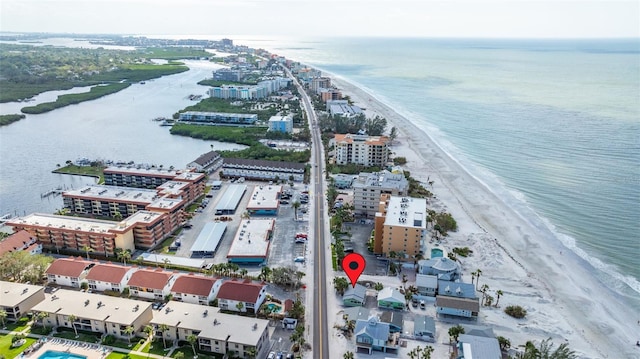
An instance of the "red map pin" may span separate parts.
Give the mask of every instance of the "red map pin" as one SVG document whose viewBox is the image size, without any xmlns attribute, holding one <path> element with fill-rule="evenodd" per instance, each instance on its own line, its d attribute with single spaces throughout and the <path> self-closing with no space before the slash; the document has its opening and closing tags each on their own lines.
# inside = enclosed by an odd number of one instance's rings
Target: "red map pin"
<svg viewBox="0 0 640 359">
<path fill-rule="evenodd" d="M 351 253 L 344 257 L 342 263 L 342 267 L 351 282 L 352 286 L 355 288 L 358 279 L 364 270 L 366 266 L 366 262 L 365 258 L 361 255 L 357 253 Z"/>
</svg>

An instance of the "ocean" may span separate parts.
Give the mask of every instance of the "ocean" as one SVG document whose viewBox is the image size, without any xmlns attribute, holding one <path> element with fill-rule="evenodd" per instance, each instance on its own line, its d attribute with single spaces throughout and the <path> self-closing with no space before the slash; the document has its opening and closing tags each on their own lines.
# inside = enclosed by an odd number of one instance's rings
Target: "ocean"
<svg viewBox="0 0 640 359">
<path fill-rule="evenodd" d="M 517 212 L 549 227 L 563 243 L 593 266 L 593 272 L 604 284 L 628 299 L 633 307 L 640 308 L 640 68 L 640 39 L 598 40 L 415 39 L 376 38 L 318 39 L 314 40 L 235 38 L 236 43 L 261 48 L 316 67 L 358 85 L 408 118 L 462 164 L 473 175 L 486 184 Z"/>
</svg>

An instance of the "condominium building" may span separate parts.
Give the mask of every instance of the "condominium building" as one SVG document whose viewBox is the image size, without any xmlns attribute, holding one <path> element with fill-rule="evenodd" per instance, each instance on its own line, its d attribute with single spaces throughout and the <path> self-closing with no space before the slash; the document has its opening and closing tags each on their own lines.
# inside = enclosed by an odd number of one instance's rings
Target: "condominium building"
<svg viewBox="0 0 640 359">
<path fill-rule="evenodd" d="M 333 101 L 342 99 L 342 94 L 340 90 L 335 89 L 321 88 L 319 91 L 320 96 L 323 102 Z"/>
<path fill-rule="evenodd" d="M 330 88 L 331 86 L 331 78 L 327 77 L 316 77 L 311 80 L 310 88 L 315 94 L 319 94 L 320 93 L 320 89 L 325 88 Z"/>
<path fill-rule="evenodd" d="M 273 132 L 292 133 L 293 131 L 293 119 L 291 115 L 285 116 L 271 116 L 268 122 L 269 126 L 269 131 Z"/>
<path fill-rule="evenodd" d="M 109 256 L 113 256 L 116 248 L 134 251 L 134 239 L 133 230 L 135 223 L 124 221 L 119 222 L 46 214 L 34 213 L 23 217 L 19 217 L 6 222 L 15 231 L 25 230 L 35 237 L 43 247 L 52 251 L 59 251 L 60 249 L 73 250 L 83 253 L 85 246 L 96 252 Z"/>
<path fill-rule="evenodd" d="M 292 180 L 296 182 L 302 182 L 304 178 L 305 168 L 306 164 L 302 163 L 262 160 L 231 158 L 225 158 L 221 173 L 221 177 L 232 178 L 237 178 L 244 177 L 245 179 L 266 180 Z"/>
<path fill-rule="evenodd" d="M 194 124 L 211 125 L 244 126 L 253 126 L 258 119 L 257 114 L 233 113 L 203 112 L 192 111 L 184 112 L 179 114 L 179 122 Z"/>
<path fill-rule="evenodd" d="M 403 174 L 394 174 L 387 171 L 370 173 L 360 173 L 357 179 L 353 182 L 352 186 L 354 189 L 354 209 L 356 214 L 361 216 L 372 217 L 379 211 L 380 195 L 385 194 L 396 196 L 405 196 L 408 194 L 409 184 Z"/>
<path fill-rule="evenodd" d="M 337 134 L 334 136 L 335 156 L 335 163 L 339 165 L 356 164 L 366 166 L 385 166 L 389 160 L 389 152 L 388 148 L 389 138 L 386 136 L 371 136 L 355 134 Z"/>
<path fill-rule="evenodd" d="M 326 102 L 326 110 L 332 116 L 353 117 L 352 116 L 358 115 L 363 113 L 361 108 L 357 106 L 352 105 L 351 106 L 347 100 L 330 100 Z"/>
<path fill-rule="evenodd" d="M 214 151 L 210 151 L 200 156 L 195 160 L 187 165 L 187 167 L 196 171 L 205 173 L 209 174 L 215 171 L 222 166 L 223 160 L 219 153 Z"/>
<path fill-rule="evenodd" d="M 4 310 L 6 314 L 6 321 L 15 322 L 22 316 L 29 312 L 31 309 L 45 298 L 44 287 L 27 284 L 0 281 L 0 304 L 0 310 Z"/>
<path fill-rule="evenodd" d="M 380 211 L 376 213 L 375 224 L 374 249 L 374 253 L 388 255 L 392 252 L 399 254 L 399 257 L 405 259 L 413 259 L 416 255 L 421 254 L 422 243 L 426 236 L 426 199 L 422 198 L 402 197 L 385 195 L 383 194 L 380 201 Z"/>
<path fill-rule="evenodd" d="M 208 93 L 211 98 L 234 99 L 250 100 L 253 99 L 261 99 L 265 98 L 271 93 L 288 86 L 290 80 L 286 78 L 276 77 L 275 78 L 261 81 L 256 85 L 225 85 L 213 87 L 208 90 Z"/>
<path fill-rule="evenodd" d="M 150 188 L 154 189 L 165 182 L 173 179 L 179 173 L 174 170 L 166 170 L 155 168 L 141 168 L 130 166 L 112 166 L 103 170 L 104 178 L 104 184 L 107 185 L 131 187 L 140 188 Z"/>
</svg>

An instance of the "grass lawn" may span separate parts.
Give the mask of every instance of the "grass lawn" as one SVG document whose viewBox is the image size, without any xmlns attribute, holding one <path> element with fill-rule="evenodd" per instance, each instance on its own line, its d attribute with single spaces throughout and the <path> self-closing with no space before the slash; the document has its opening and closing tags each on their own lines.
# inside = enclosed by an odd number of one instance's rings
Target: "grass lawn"
<svg viewBox="0 0 640 359">
<path fill-rule="evenodd" d="M 37 340 L 33 338 L 25 338 L 27 342 L 20 347 L 11 349 L 10 347 L 13 336 L 11 335 L 0 335 L 0 357 L 4 357 L 6 359 L 12 359 L 16 357 L 32 344 Z"/>
<path fill-rule="evenodd" d="M 71 164 L 57 169 L 51 172 L 56 173 L 69 174 L 80 175 L 91 176 L 99 178 L 98 183 L 104 183 L 104 179 L 103 170 L 106 168 L 102 166 L 79 166 Z"/>
<path fill-rule="evenodd" d="M 60 331 L 64 328 L 58 328 L 59 332 L 53 335 L 55 337 L 85 342 L 90 343 L 99 343 L 99 337 L 97 334 L 89 333 L 78 331 L 78 335 L 77 339 L 74 330 L 68 331 Z"/>
<path fill-rule="evenodd" d="M 175 356 L 178 352 L 182 352 L 184 355 L 184 359 L 193 359 L 193 352 L 191 346 L 183 346 L 173 351 L 175 352 L 172 353 L 172 357 L 176 357 Z M 198 359 L 222 359 L 223 357 L 222 355 L 218 355 L 213 353 L 210 353 L 204 354 L 200 352 L 196 352 L 198 353 Z"/>
<path fill-rule="evenodd" d="M 17 322 L 7 322 L 6 325 L 6 330 L 20 332 L 27 328 L 28 326 L 29 319 L 25 317 L 22 317 L 24 318 L 20 318 Z"/>
<path fill-rule="evenodd" d="M 131 343 L 130 343 L 126 340 L 117 340 L 113 343 L 108 345 L 115 347 L 122 348 L 122 349 L 135 350 L 140 346 L 139 341 L 138 343 L 139 338 L 132 338 Z"/>
<path fill-rule="evenodd" d="M 151 343 L 146 343 L 146 345 L 142 348 L 137 350 L 147 353 L 159 355 L 166 355 L 168 351 L 165 351 L 162 340 L 155 340 L 150 344 Z M 170 346 L 172 344 L 168 343 L 166 343 Z"/>
<path fill-rule="evenodd" d="M 147 359 L 147 357 L 133 354 L 129 354 L 117 352 L 112 352 L 105 358 L 108 359 Z"/>
</svg>

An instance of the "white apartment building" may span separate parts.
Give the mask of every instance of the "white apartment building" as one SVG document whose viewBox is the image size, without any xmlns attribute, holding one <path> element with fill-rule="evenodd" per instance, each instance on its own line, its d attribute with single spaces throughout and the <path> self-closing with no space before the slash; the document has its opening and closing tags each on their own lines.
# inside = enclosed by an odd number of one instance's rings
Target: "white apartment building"
<svg viewBox="0 0 640 359">
<path fill-rule="evenodd" d="M 389 152 L 388 148 L 389 138 L 386 136 L 373 136 L 353 134 L 336 134 L 334 138 L 335 152 L 335 163 L 339 165 L 354 164 L 369 166 L 382 166 L 386 165 L 389 159 Z"/>
<path fill-rule="evenodd" d="M 396 174 L 385 171 L 371 173 L 360 173 L 359 177 L 353 182 L 354 194 L 354 207 L 356 215 L 362 215 L 368 217 L 373 218 L 378 210 L 381 194 L 387 194 L 395 196 L 405 196 L 408 194 L 409 184 L 403 174 Z"/>
</svg>

